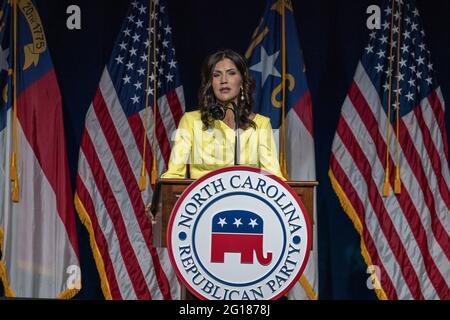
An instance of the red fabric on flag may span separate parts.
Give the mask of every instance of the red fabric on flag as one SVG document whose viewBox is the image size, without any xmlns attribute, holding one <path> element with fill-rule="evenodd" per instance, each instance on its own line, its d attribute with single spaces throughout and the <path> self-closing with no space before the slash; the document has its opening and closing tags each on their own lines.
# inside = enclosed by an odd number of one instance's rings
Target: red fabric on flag
<svg viewBox="0 0 450 320">
<path fill-rule="evenodd" d="M 109 299 L 180 299 L 180 287 L 165 248 L 159 248 L 153 242 L 152 224 L 145 214 L 145 208 L 150 202 L 153 192 L 150 184 L 154 158 L 156 154 L 158 174 L 166 170 L 171 148 L 171 137 L 184 111 L 183 87 L 180 83 L 167 15 L 167 8 L 161 0 L 156 3 L 156 14 L 151 11 L 151 16 L 156 18 L 157 48 L 153 48 L 153 27 L 150 38 L 148 32 L 149 9 L 153 10 L 153 4 L 143 0 L 137 0 L 132 2 L 116 41 L 109 63 L 105 68 L 97 90 L 87 115 L 80 150 L 78 168 L 76 206 L 81 219 L 90 233 L 91 244 L 105 297 Z M 145 159 L 146 189 L 140 191 L 141 168 Z M 157 104 L 153 107 L 155 93 Z"/>
<path fill-rule="evenodd" d="M 392 1 L 384 11 L 383 28 L 370 34 L 370 40 L 359 64 L 342 109 L 332 148 L 329 173 L 332 184 L 345 210 L 354 223 L 361 236 L 362 253 L 368 265 L 374 264 L 380 269 L 376 277 L 381 286 L 375 287 L 378 297 L 388 299 L 449 299 L 450 255 L 450 200 L 450 173 L 448 165 L 448 146 L 445 134 L 444 107 L 441 92 L 433 75 L 433 66 L 424 42 L 425 32 L 420 28 L 419 13 L 413 1 Z M 401 189 L 399 194 L 394 193 L 397 166 L 399 168 Z M 388 172 L 389 195 L 383 195 L 383 182 Z M 394 50 L 389 51 L 390 28 L 392 28 Z M 399 26 L 401 30 L 400 44 L 396 41 Z M 397 132 L 396 122 L 397 107 L 399 116 Z M 389 64 L 389 57 L 392 52 L 393 63 Z M 394 25 L 390 24 L 392 13 Z"/>
</svg>

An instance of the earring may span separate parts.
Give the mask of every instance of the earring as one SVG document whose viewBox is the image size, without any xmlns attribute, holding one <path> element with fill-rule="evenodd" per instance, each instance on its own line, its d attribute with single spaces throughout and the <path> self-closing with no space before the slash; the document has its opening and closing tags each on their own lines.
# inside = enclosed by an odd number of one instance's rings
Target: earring
<svg viewBox="0 0 450 320">
<path fill-rule="evenodd" d="M 244 103 L 245 99 L 244 92 L 243 88 L 241 88 L 241 97 L 240 98 L 242 103 Z"/>
</svg>

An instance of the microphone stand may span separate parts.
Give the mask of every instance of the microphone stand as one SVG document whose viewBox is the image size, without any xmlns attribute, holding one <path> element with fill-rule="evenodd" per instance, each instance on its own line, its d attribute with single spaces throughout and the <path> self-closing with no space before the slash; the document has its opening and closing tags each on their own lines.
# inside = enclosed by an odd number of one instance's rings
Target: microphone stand
<svg viewBox="0 0 450 320">
<path fill-rule="evenodd" d="M 210 111 L 213 118 L 219 120 L 223 120 L 228 109 L 232 110 L 235 120 L 235 154 L 234 165 L 240 165 L 240 130 L 239 132 L 240 125 L 238 108 L 237 104 L 231 101 L 223 105 L 219 104 L 215 104 L 211 107 Z M 232 107 L 228 107 L 231 103 Z"/>
<path fill-rule="evenodd" d="M 237 104 L 232 101 L 231 101 L 226 105 L 227 107 L 230 103 L 232 106 L 232 108 L 228 107 L 225 108 L 227 109 L 231 109 L 233 112 L 235 120 L 235 154 L 234 165 L 239 165 L 240 163 L 240 129 L 239 131 L 240 125 L 238 108 Z"/>
</svg>

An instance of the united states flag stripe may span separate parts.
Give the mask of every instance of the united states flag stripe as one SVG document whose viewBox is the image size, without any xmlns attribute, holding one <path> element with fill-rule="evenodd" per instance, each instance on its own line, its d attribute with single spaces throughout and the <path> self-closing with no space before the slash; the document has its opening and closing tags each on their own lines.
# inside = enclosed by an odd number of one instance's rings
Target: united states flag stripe
<svg viewBox="0 0 450 320">
<path fill-rule="evenodd" d="M 380 120 L 378 125 L 380 138 L 374 138 L 374 142 L 382 138 L 384 142 L 385 136 L 387 119 L 385 115 L 380 112 L 381 106 L 379 101 L 373 105 L 368 103 L 376 93 L 366 73 L 362 71 L 363 67 L 360 65 L 356 74 L 355 77 L 358 81 L 360 89 L 358 89 L 357 93 L 362 96 L 361 100 L 361 105 L 357 104 L 355 105 L 359 107 L 360 113 L 364 113 L 364 110 L 370 110 L 374 113 L 374 117 L 370 118 L 366 118 L 371 122 L 367 126 L 372 128 L 376 127 L 376 119 L 379 118 Z M 407 148 L 413 152 L 417 148 L 423 148 L 423 144 L 420 140 L 419 143 L 413 143 L 411 139 L 409 139 Z M 420 179 L 417 177 L 417 182 L 422 189 L 423 184 L 427 179 L 422 169 Z M 405 127 L 410 127 L 415 128 L 414 122 L 412 117 L 409 115 L 403 119 L 411 119 Z M 413 162 L 414 166 L 411 167 L 424 168 L 420 166 L 420 162 Z M 448 170 L 444 170 L 441 174 L 444 178 L 448 176 Z M 393 128 L 391 125 L 391 132 L 393 136 L 391 143 L 395 140 L 395 132 L 393 132 Z M 420 133 L 411 132 L 410 136 L 415 137 Z M 348 96 L 353 96 L 352 86 Z M 401 120 L 400 124 L 404 130 L 405 126 Z M 426 199 L 431 195 L 428 191 Z M 441 213 L 444 211 L 440 210 L 434 213 Z M 426 156 L 423 160 L 428 163 Z M 412 173 L 416 176 L 416 172 Z M 429 186 L 426 182 L 425 186 Z M 369 117 L 370 113 L 366 115 Z M 434 175 L 430 177 L 433 179 Z M 423 152 L 419 153 L 423 155 Z M 411 161 L 407 162 L 411 164 Z M 400 136 L 404 136 L 404 134 Z M 391 168 L 392 164 L 390 164 Z"/>
<path fill-rule="evenodd" d="M 332 174 L 338 182 L 342 189 L 346 190 L 346 194 L 353 207 L 358 219 L 354 222 L 361 234 L 363 245 L 368 248 L 369 251 L 373 253 L 370 263 L 378 266 L 383 274 L 389 274 L 389 270 L 387 270 L 381 262 L 376 245 L 367 225 L 365 217 L 362 213 L 365 211 L 363 202 L 362 201 L 353 185 L 340 165 L 334 154 L 331 154 L 330 167 Z M 391 277 L 382 277 L 379 281 L 381 282 L 384 289 L 388 294 L 396 299 L 397 295 L 395 288 L 391 280 Z"/>
<path fill-rule="evenodd" d="M 399 263 L 404 277 L 412 292 L 420 292 L 420 286 L 418 277 L 414 270 L 414 267 L 399 235 L 388 213 L 379 193 L 379 187 L 380 183 L 374 180 L 371 174 L 372 170 L 371 166 L 347 124 L 346 121 L 341 121 L 337 129 L 337 133 L 341 137 L 341 141 L 349 151 L 351 145 L 353 149 L 352 155 L 357 168 L 361 173 L 368 189 L 368 197 L 378 221 L 382 221 L 381 228 L 387 239 L 393 254 Z M 423 298 L 423 296 L 418 295 L 414 298 Z"/>
<path fill-rule="evenodd" d="M 162 97 L 158 100 L 158 109 L 160 112 L 162 121 L 164 125 L 165 132 L 172 132 L 176 129 L 176 125 L 175 120 L 173 117 L 170 104 L 168 102 L 167 95 Z M 172 146 L 172 142 L 169 135 L 168 137 L 167 135 L 167 141 L 168 145 L 168 149 L 170 150 Z M 170 151 L 169 153 L 169 158 L 170 156 Z"/>
<path fill-rule="evenodd" d="M 107 243 L 97 242 L 100 246 L 99 250 L 99 254 L 103 255 L 107 255 L 107 259 L 102 258 L 102 263 L 105 267 L 106 274 L 100 274 L 102 280 L 113 278 L 113 279 L 126 280 L 130 287 L 131 281 L 126 268 L 125 262 L 122 258 L 118 236 L 116 232 L 107 235 L 107 230 L 115 230 L 115 226 L 106 211 L 103 216 L 90 215 L 88 210 L 88 218 L 83 220 L 86 225 L 86 220 L 97 222 L 92 230 L 95 234 L 95 239 L 106 239 Z M 86 193 L 81 192 L 83 187 L 79 193 L 80 201 L 87 210 L 91 209 L 91 206 L 87 205 L 91 199 L 94 199 L 92 209 L 102 213 L 106 210 L 106 206 L 103 200 L 103 196 L 99 190 L 95 188 L 96 180 L 92 181 L 91 178 L 94 174 L 86 160 L 89 154 L 85 155 L 82 150 L 80 153 L 80 160 L 84 160 L 84 167 L 79 173 L 80 180 L 86 188 Z M 115 298 L 119 299 L 123 296 L 125 288 L 120 287 Z M 109 288 L 115 286 L 109 282 L 106 284 L 102 282 L 102 288 Z M 111 297 L 111 292 L 107 291 L 104 296 Z M 108 261 L 114 261 L 114 264 L 109 265 Z M 133 289 L 133 297 L 135 297 Z"/>
<path fill-rule="evenodd" d="M 403 293 L 397 292 L 393 283 L 390 279 L 396 279 L 405 280 L 400 268 L 400 263 L 394 258 L 389 265 L 383 265 L 381 257 L 391 250 L 388 243 L 389 239 L 385 235 L 378 223 L 378 219 L 372 205 L 368 199 L 362 199 L 357 195 L 368 195 L 368 186 L 362 182 L 356 186 L 352 184 L 356 169 L 352 167 L 346 168 L 342 168 L 338 161 L 342 162 L 342 160 L 353 161 L 352 156 L 347 151 L 344 146 L 334 152 L 330 166 L 332 173 L 334 173 L 341 188 L 351 202 L 350 206 L 355 207 L 356 210 L 362 210 L 356 215 L 360 216 L 361 232 L 362 241 L 365 241 L 361 244 L 368 248 L 372 262 L 377 267 L 379 267 L 383 275 L 379 279 L 385 292 L 392 298 L 393 293 L 409 298 L 412 298 L 408 285 L 402 288 Z M 386 287 L 386 281 L 389 279 L 388 283 L 392 283 L 393 287 Z M 358 200 L 362 202 L 360 206 L 353 206 Z M 339 136 L 337 136 L 336 141 L 343 144 Z M 367 239 L 372 239 L 374 240 L 367 244 Z M 335 172 L 338 167 L 340 171 Z"/>
<path fill-rule="evenodd" d="M 427 103 L 432 109 L 434 113 L 427 112 L 423 112 L 424 116 L 424 120 L 427 126 L 431 133 L 433 143 L 434 143 L 437 150 L 443 150 L 446 152 L 438 154 L 439 158 L 439 161 L 441 161 L 441 173 L 445 179 L 448 179 L 448 175 L 447 175 L 445 170 L 442 170 L 448 162 L 447 154 L 448 154 L 446 139 L 446 134 L 444 124 L 441 120 L 445 118 L 443 109 L 437 92 L 434 92 L 428 99 Z M 447 180 L 447 185 L 450 182 Z"/>
<path fill-rule="evenodd" d="M 430 95 L 429 99 L 435 115 L 436 121 L 440 130 L 443 143 L 444 156 L 447 164 L 449 161 L 448 143 L 447 138 L 445 126 L 445 106 L 440 88 L 438 89 Z M 435 143 L 441 143 L 441 139 L 437 139 Z"/>
<path fill-rule="evenodd" d="M 374 115 L 368 111 L 370 108 L 361 92 L 358 88 L 357 84 L 354 82 L 349 92 L 349 97 L 352 102 L 355 109 L 363 120 L 366 127 L 373 141 L 377 141 L 376 146 L 380 161 L 383 162 L 386 156 L 386 146 L 384 140 L 384 138 L 377 129 L 377 122 Z M 435 212 L 436 212 L 433 199 L 433 196 L 429 188 L 424 174 L 422 169 L 422 174 L 417 177 L 417 171 L 411 172 L 416 178 L 416 182 L 420 187 L 423 193 L 425 193 L 425 202 L 431 215 L 432 222 L 431 227 L 436 228 L 443 227 L 436 217 Z M 404 145 L 410 149 L 415 148 L 410 140 Z M 411 165 L 411 161 L 409 161 L 410 167 L 414 167 L 418 170 L 419 161 L 417 161 Z M 394 169 L 394 161 L 390 156 L 389 161 L 389 166 Z M 444 235 L 446 233 L 434 232 L 436 234 L 440 234 Z M 391 177 L 391 187 L 393 184 L 393 177 Z M 406 138 L 406 135 L 402 134 L 400 135 Z"/>
<path fill-rule="evenodd" d="M 367 246 L 367 261 L 376 256 L 379 264 L 382 290 L 387 294 L 378 296 L 393 299 L 446 299 L 450 298 L 449 279 L 450 274 L 449 249 L 449 174 L 443 99 L 432 75 L 433 66 L 430 62 L 430 54 L 423 41 L 424 31 L 420 29 L 419 14 L 414 0 L 400 2 L 392 0 L 385 9 L 383 28 L 370 34 L 370 41 L 356 70 L 354 78 L 343 106 L 332 150 L 330 165 L 330 175 L 335 189 L 345 209 L 354 208 L 367 230 L 355 224 L 361 235 L 363 244 L 371 238 L 365 234 L 370 234 L 373 239 L 373 246 Z M 398 33 L 399 24 L 402 30 L 400 43 L 394 43 L 401 53 L 397 58 L 397 50 L 389 50 L 389 32 Z M 394 192 L 397 165 L 399 170 L 401 190 L 398 195 Z M 383 183 L 388 173 L 389 194 L 382 196 Z M 390 69 L 389 58 L 393 52 L 392 60 L 399 66 L 399 74 L 396 68 Z M 355 192 L 360 196 L 361 204 L 352 196 Z M 397 113 L 399 117 L 397 133 L 396 120 Z M 385 281 L 388 277 L 393 287 Z M 390 25 L 391 17 L 396 26 Z M 389 140 L 386 136 L 388 131 L 390 135 Z"/>
<path fill-rule="evenodd" d="M 171 111 L 173 119 L 174 119 L 175 125 L 177 127 L 184 111 L 181 104 L 177 93 L 176 90 L 172 90 L 174 91 L 170 91 L 167 95 L 168 105 Z"/>
<path fill-rule="evenodd" d="M 94 241 L 90 241 L 95 254 L 98 250 L 96 261 L 102 282 L 102 288 L 107 298 L 120 299 L 176 299 L 180 297 L 180 287 L 165 248 L 155 248 L 151 223 L 145 215 L 145 207 L 151 200 L 153 193 L 151 182 L 153 156 L 156 156 L 158 175 L 167 168 L 171 147 L 170 138 L 184 110 L 183 88 L 179 79 L 176 57 L 167 16 L 167 7 L 164 0 L 156 1 L 156 7 L 151 19 L 156 19 L 156 29 L 149 27 L 149 9 L 154 5 L 145 0 L 134 0 L 131 4 L 117 39 L 109 62 L 105 68 L 98 89 L 86 118 L 79 160 L 79 208 L 85 207 L 85 221 L 93 220 L 97 226 L 89 228 L 91 239 L 96 239 L 102 248 L 96 249 Z M 146 187 L 143 192 L 139 187 L 141 168 L 145 158 Z M 158 104 L 153 108 L 154 94 Z M 155 31 L 157 41 L 153 43 Z M 147 70 L 149 60 L 151 67 Z M 145 155 L 143 148 L 145 142 Z"/>
<path fill-rule="evenodd" d="M 163 272 L 160 272 L 161 268 L 157 254 L 151 243 L 152 236 L 150 226 L 144 214 L 144 204 L 141 197 L 137 180 L 133 174 L 127 154 L 114 125 L 112 118 L 108 112 L 108 107 L 104 101 L 100 91 L 98 91 L 93 103 L 93 107 L 96 112 L 105 137 L 105 141 L 101 142 L 100 145 L 108 144 L 118 168 L 118 172 L 122 177 L 113 184 L 117 188 L 117 184 L 122 185 L 128 193 L 128 197 L 123 198 L 132 205 L 134 212 L 133 216 L 137 219 L 138 225 L 143 237 L 142 241 L 146 244 L 152 256 L 153 267 L 160 277 L 157 277 L 160 288 L 163 289 L 165 299 L 169 299 L 170 295 L 168 291 L 168 284 Z M 127 216 L 128 210 L 125 207 L 118 210 Z M 108 194 L 113 194 L 111 190 Z M 139 172 L 137 169 L 133 172 Z M 101 156 L 105 156 L 104 152 Z"/>
<path fill-rule="evenodd" d="M 128 120 L 129 126 L 133 134 L 134 138 L 136 142 L 136 146 L 142 145 L 145 130 L 144 128 L 144 124 L 142 119 L 139 115 L 139 113 L 129 117 Z M 150 176 L 152 171 L 153 159 L 152 147 L 147 136 L 145 138 L 146 147 L 145 150 L 145 169 L 148 176 Z M 142 159 L 143 153 L 143 147 L 137 149 Z M 139 145 L 139 141 L 141 142 Z"/>
<path fill-rule="evenodd" d="M 425 116 L 422 110 L 423 107 L 417 107 L 414 112 L 417 119 L 418 124 L 423 137 L 424 146 L 428 154 L 430 164 L 434 171 L 435 176 L 437 177 L 441 176 L 442 170 L 441 162 L 440 157 L 437 150 L 431 135 L 429 128 L 426 124 L 425 118 L 428 113 L 425 110 Z M 450 212 L 450 201 L 449 190 L 444 180 L 442 179 L 438 179 L 439 190 L 444 201 Z M 425 108 L 429 107 L 425 104 Z"/>
<path fill-rule="evenodd" d="M 96 247 L 103 258 L 103 266 L 107 272 L 105 273 L 108 280 L 108 286 L 109 292 L 113 299 L 118 299 L 121 297 L 120 290 L 114 270 L 114 266 L 108 253 L 108 243 L 103 232 L 98 221 L 97 216 L 93 215 L 94 216 L 89 216 L 89 223 L 92 227 L 94 232 L 95 238 Z M 78 174 L 77 179 L 77 197 L 84 199 L 84 206 L 87 212 L 94 212 L 95 208 L 93 203 L 92 198 L 89 193 L 83 182 L 82 178 Z"/>
<path fill-rule="evenodd" d="M 356 109 L 362 117 L 364 115 L 365 125 L 369 131 L 373 141 L 384 141 L 378 130 L 376 130 L 376 124 L 375 119 L 370 112 L 363 112 L 368 106 L 365 101 L 363 96 L 357 105 Z M 427 181 L 422 181 L 414 179 L 410 184 L 409 190 L 414 189 L 418 186 L 419 188 L 419 192 L 416 192 L 412 198 L 416 200 L 416 204 L 416 208 L 421 208 L 420 204 L 424 201 L 417 201 L 418 199 L 422 198 L 423 190 L 422 184 Z M 436 211 L 433 205 L 434 203 L 428 204 L 429 210 L 426 212 L 431 213 L 432 224 L 432 228 L 440 225 L 439 221 L 434 220 Z M 380 161 L 384 161 L 386 154 L 386 148 L 385 144 L 377 144 L 377 152 L 378 152 Z M 349 96 L 360 95 L 362 96 L 360 90 L 359 92 L 356 85 L 351 88 L 356 88 L 355 90 L 351 89 Z M 408 173 L 408 175 L 415 177 L 413 172 L 409 173 L 409 167 L 406 163 L 404 169 L 402 169 L 402 173 Z M 394 163 L 392 158 L 390 156 L 390 160 L 389 164 L 392 169 L 394 164 Z M 432 194 L 428 192 L 426 199 L 432 198 Z M 406 194 L 409 191 L 403 186 Z M 402 180 L 404 181 L 407 179 L 402 177 Z M 405 207 L 405 209 L 403 212 L 408 212 Z M 441 208 L 438 212 L 443 212 Z M 425 220 L 421 222 L 425 225 Z M 441 203 L 441 200 L 436 203 Z M 355 97 L 354 100 L 358 100 Z M 415 144 L 418 145 L 423 145 L 421 144 Z M 364 104 L 366 107 L 365 109 Z"/>
<path fill-rule="evenodd" d="M 413 202 L 403 183 L 402 185 L 404 191 L 400 195 L 396 195 L 396 199 L 398 200 L 398 204 L 405 214 L 406 221 L 402 223 L 408 223 L 413 234 L 424 258 L 426 260 L 425 267 L 430 278 L 437 278 L 441 281 L 443 280 L 440 272 L 437 268 L 431 256 L 426 244 L 419 240 L 426 238 L 426 232 L 422 225 L 423 221 L 420 220 L 420 217 L 416 209 L 419 205 Z M 377 143 L 380 165 L 383 158 L 385 160 L 385 146 Z M 371 121 L 365 121 L 366 125 L 366 129 L 371 128 L 377 128 L 370 125 Z M 420 261 L 413 261 L 413 265 L 421 265 Z M 371 136 L 374 139 L 381 139 L 376 134 Z M 394 179 L 392 176 L 391 181 L 392 188 L 394 184 Z M 382 170 L 382 166 L 378 166 L 375 170 Z M 355 137 L 361 136 L 360 132 L 359 134 L 354 134 Z M 393 162 L 390 158 L 390 165 L 393 166 Z M 412 244 L 412 248 L 416 248 L 416 244 Z M 402 172 L 407 174 L 407 169 Z M 368 113 L 364 114 L 360 114 L 360 116 L 364 116 Z M 402 177 L 402 180 L 406 180 L 407 178 Z M 361 135 L 365 136 L 366 134 Z M 361 142 L 359 142 L 360 146 Z"/>
<path fill-rule="evenodd" d="M 159 144 L 164 161 L 167 164 L 169 160 L 170 156 L 170 144 L 165 125 L 162 119 L 161 118 L 161 114 L 158 107 L 157 107 L 156 111 L 156 115 L 157 119 L 156 124 L 156 138 Z"/>
<path fill-rule="evenodd" d="M 89 155 L 86 159 L 88 162 L 93 174 L 97 189 L 101 195 L 107 213 L 112 222 L 119 241 L 118 242 L 120 249 L 121 255 L 124 260 L 128 273 L 133 275 L 133 277 L 138 281 L 131 281 L 135 291 L 138 295 L 139 298 L 150 298 L 150 293 L 147 287 L 144 288 L 145 281 L 143 273 L 139 266 L 138 260 L 135 253 L 126 230 L 125 222 L 123 218 L 117 200 L 113 197 L 114 193 L 108 181 L 108 178 L 101 164 L 101 160 L 97 156 L 96 151 L 91 139 L 88 135 L 84 135 L 83 140 L 83 153 Z"/>
</svg>

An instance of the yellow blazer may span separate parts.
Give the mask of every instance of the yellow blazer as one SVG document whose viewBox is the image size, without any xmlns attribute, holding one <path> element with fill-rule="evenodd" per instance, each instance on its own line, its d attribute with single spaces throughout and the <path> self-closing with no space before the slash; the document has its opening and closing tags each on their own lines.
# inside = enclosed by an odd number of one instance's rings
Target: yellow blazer
<svg viewBox="0 0 450 320">
<path fill-rule="evenodd" d="M 195 179 L 217 169 L 234 165 L 235 131 L 220 120 L 215 120 L 210 128 L 203 130 L 200 111 L 185 112 L 181 119 L 176 133 L 167 171 L 160 177 L 165 178 L 185 178 L 187 165 L 189 162 L 190 178 Z M 250 127 L 240 131 L 240 164 L 243 165 L 261 168 L 285 180 L 281 172 L 278 160 L 277 150 L 269 118 L 256 113 L 254 120 L 257 129 Z"/>
</svg>

